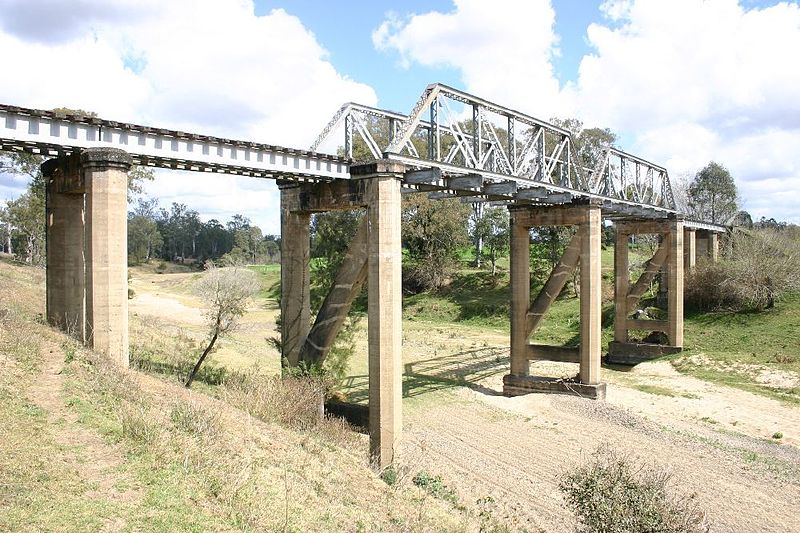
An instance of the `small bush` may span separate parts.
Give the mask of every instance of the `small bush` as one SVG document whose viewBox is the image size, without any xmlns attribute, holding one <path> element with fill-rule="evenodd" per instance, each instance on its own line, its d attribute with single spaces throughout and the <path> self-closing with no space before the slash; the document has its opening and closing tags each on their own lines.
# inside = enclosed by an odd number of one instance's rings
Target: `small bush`
<svg viewBox="0 0 800 533">
<path fill-rule="evenodd" d="M 679 533 L 707 532 L 709 529 L 704 516 L 690 498 L 674 498 L 669 491 L 670 474 L 652 467 L 639 464 L 627 457 L 619 455 L 607 448 L 601 448 L 595 453 L 592 461 L 565 476 L 559 484 L 568 504 L 576 513 L 579 523 L 579 531 L 587 533 L 599 532 L 612 533 L 650 532 Z"/>
<path fill-rule="evenodd" d="M 772 436 L 773 439 L 778 440 L 782 439 L 783 437 L 783 436 L 782 432 L 775 432 Z"/>
<path fill-rule="evenodd" d="M 125 403 L 120 412 L 120 416 L 123 436 L 138 444 L 147 445 L 156 441 L 160 433 L 160 429 L 157 423 L 152 420 L 147 409 L 140 405 Z"/>
<path fill-rule="evenodd" d="M 732 235 L 726 258 L 716 263 L 701 261 L 687 278 L 685 298 L 687 306 L 700 310 L 762 310 L 770 308 L 788 292 L 800 289 L 800 243 L 788 233 L 774 230 L 761 230 Z"/>
<path fill-rule="evenodd" d="M 412 479 L 412 483 L 435 497 L 454 504 L 458 504 L 458 496 L 454 490 L 444 484 L 440 475 L 433 476 L 425 471 L 421 471 Z"/>
<path fill-rule="evenodd" d="M 155 273 L 161 274 L 165 273 L 168 267 L 166 262 L 161 260 L 155 269 Z"/>
<path fill-rule="evenodd" d="M 203 437 L 213 437 L 219 433 L 221 429 L 220 415 L 213 411 L 206 409 L 198 404 L 187 402 L 179 402 L 174 404 L 170 412 L 170 419 L 175 427 L 192 435 Z"/>
</svg>

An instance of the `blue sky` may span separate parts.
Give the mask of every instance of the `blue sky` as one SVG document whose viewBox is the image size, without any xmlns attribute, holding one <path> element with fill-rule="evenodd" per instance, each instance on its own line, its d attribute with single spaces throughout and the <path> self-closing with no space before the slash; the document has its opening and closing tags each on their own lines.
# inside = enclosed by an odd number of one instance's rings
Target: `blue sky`
<svg viewBox="0 0 800 533">
<path fill-rule="evenodd" d="M 95 110 L 103 118 L 306 148 L 340 105 L 350 100 L 408 113 L 427 84 L 440 81 L 543 119 L 576 116 L 588 126 L 607 126 L 616 132 L 622 148 L 667 166 L 674 183 L 687 178 L 712 159 L 727 166 L 735 177 L 746 209 L 753 214 L 800 222 L 800 76 L 800 71 L 787 64 L 784 51 L 800 50 L 800 5 L 796 2 L 740 0 L 434 0 L 384 1 L 170 0 L 0 0 L 0 49 L 4 50 L 4 74 L 0 79 L 0 102 L 38 108 L 69 107 Z M 206 220 L 244 213 L 270 234 L 278 231 L 278 195 L 272 182 L 164 171 L 147 190 L 166 206 L 176 200 L 197 209 Z M 0 175 L 0 200 L 15 197 L 25 188 L 20 180 Z"/>
</svg>

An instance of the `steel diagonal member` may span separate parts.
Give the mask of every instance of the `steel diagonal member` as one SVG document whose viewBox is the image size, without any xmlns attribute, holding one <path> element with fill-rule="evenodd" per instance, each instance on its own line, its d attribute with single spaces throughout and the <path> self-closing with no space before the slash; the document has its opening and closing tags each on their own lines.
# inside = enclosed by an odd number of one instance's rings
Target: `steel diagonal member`
<svg viewBox="0 0 800 533">
<path fill-rule="evenodd" d="M 433 84 L 428 86 L 410 114 L 401 127 L 398 134 L 393 141 L 387 148 L 387 152 L 399 154 L 406 143 L 411 141 L 411 137 L 422 119 L 422 113 L 424 109 L 429 109 L 431 104 L 438 96 L 440 90 L 438 84 Z"/>
</svg>

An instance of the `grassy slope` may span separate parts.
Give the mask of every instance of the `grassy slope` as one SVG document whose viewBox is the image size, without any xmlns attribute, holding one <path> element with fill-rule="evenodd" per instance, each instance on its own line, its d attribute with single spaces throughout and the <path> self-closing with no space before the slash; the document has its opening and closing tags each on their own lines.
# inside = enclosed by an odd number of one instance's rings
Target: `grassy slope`
<svg viewBox="0 0 800 533">
<path fill-rule="evenodd" d="M 41 324 L 43 272 L 0 262 L 1 308 L 10 311 L 0 322 L 0 451 L 0 530 L 52 530 L 87 531 L 110 527 L 123 530 L 172 531 L 249 530 L 317 531 L 400 530 L 462 530 L 475 518 L 405 482 L 389 487 L 367 467 L 363 437 L 354 448 L 351 433 L 329 434 L 313 430 L 299 431 L 259 421 L 228 404 L 134 372 L 120 371 L 103 358 L 76 348 L 66 337 Z M 54 359 L 61 368 L 55 402 L 64 415 L 57 419 L 31 397 L 30 391 L 42 377 L 43 364 Z M 70 443 L 69 432 L 84 432 L 100 438 L 109 463 L 100 482 L 91 475 L 98 451 Z"/>
<path fill-rule="evenodd" d="M 772 373 L 794 375 L 800 375 L 800 294 L 793 294 L 776 304 L 775 308 L 758 313 L 751 312 L 688 314 L 685 322 L 686 352 L 673 360 L 674 367 L 703 379 L 722 383 L 771 396 L 794 403 L 800 403 L 800 387 L 775 387 L 765 380 L 765 375 Z"/>
</svg>

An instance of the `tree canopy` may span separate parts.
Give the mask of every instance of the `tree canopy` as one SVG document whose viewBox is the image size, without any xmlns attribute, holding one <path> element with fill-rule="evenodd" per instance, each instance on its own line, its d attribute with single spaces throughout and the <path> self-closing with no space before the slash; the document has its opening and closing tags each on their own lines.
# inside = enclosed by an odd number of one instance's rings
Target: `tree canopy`
<svg viewBox="0 0 800 533">
<path fill-rule="evenodd" d="M 688 191 L 689 207 L 692 215 L 702 220 L 719 224 L 726 224 L 731 222 L 739 211 L 737 202 L 738 196 L 737 188 L 733 178 L 730 173 L 724 166 L 712 161 L 697 173 L 693 181 L 689 184 Z"/>
</svg>

